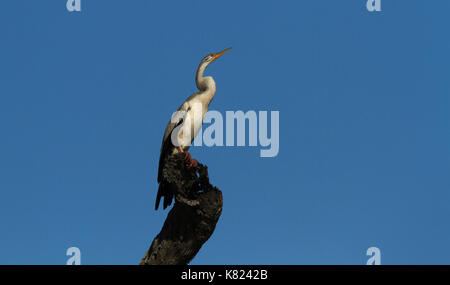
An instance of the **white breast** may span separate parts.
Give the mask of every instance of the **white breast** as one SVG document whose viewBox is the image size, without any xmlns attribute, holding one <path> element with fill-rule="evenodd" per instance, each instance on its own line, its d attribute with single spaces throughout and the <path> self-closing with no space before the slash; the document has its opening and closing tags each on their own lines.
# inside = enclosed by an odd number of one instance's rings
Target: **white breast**
<svg viewBox="0 0 450 285">
<path fill-rule="evenodd" d="M 192 100 L 189 105 L 189 110 L 187 113 L 184 121 L 178 136 L 178 140 L 183 147 L 188 147 L 200 131 L 203 123 L 203 120 L 205 116 L 207 111 L 207 107 L 198 100 Z"/>
</svg>

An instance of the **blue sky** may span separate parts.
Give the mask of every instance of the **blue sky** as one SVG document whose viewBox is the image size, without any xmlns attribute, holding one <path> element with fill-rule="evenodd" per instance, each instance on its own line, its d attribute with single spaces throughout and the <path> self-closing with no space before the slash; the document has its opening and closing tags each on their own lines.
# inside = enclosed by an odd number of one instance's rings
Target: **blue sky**
<svg viewBox="0 0 450 285">
<path fill-rule="evenodd" d="M 224 113 L 228 110 L 280 111 L 280 152 L 276 158 L 259 158 L 259 147 L 199 147 L 191 149 L 192 156 L 209 166 L 211 181 L 223 191 L 224 205 L 222 216 L 212 237 L 191 264 L 365 264 L 367 247 L 380 247 L 382 264 L 446 264 L 450 262 L 450 207 L 450 113 L 448 12 L 450 1 L 382 1 L 382 13 L 368 13 L 364 1 L 130 1 L 82 0 L 82 13 L 67 13 L 65 0 L 47 1 L 5 0 L 0 11 L 0 264 L 65 264 L 67 247 L 80 247 L 82 264 L 137 264 L 164 222 L 167 212 L 153 210 L 157 186 L 156 179 L 160 145 L 165 125 L 173 111 L 195 90 L 194 71 L 204 55 L 232 46 L 232 50 L 214 63 L 206 71 L 216 79 L 217 92 L 210 108 Z"/>
</svg>

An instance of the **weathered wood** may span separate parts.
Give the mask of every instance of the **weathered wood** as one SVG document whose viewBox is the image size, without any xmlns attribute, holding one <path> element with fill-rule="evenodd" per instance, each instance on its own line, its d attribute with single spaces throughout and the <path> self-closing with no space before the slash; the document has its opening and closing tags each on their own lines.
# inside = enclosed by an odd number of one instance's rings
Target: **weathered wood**
<svg viewBox="0 0 450 285">
<path fill-rule="evenodd" d="M 154 239 L 149 249 L 140 262 L 141 265 L 167 265 L 188 264 L 195 256 L 203 245 L 209 238 L 212 234 L 214 230 L 222 211 L 223 200 L 221 191 L 216 187 L 212 186 L 209 182 L 208 172 L 207 167 L 199 163 L 195 169 L 190 169 L 186 167 L 183 159 L 185 154 L 176 154 L 166 158 L 168 159 L 163 170 L 163 175 L 165 182 L 169 184 L 175 195 L 175 204 L 168 214 L 161 231 Z"/>
</svg>

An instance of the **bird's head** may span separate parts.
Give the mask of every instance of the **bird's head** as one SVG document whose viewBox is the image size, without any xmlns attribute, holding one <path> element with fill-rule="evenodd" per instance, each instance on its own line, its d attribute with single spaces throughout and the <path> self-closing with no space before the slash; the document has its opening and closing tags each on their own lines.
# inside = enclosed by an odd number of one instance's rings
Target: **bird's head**
<svg viewBox="0 0 450 285">
<path fill-rule="evenodd" d="M 203 77 L 203 74 L 207 66 L 221 56 L 227 52 L 231 49 L 231 47 L 229 48 L 217 53 L 213 53 L 206 56 L 201 61 L 197 70 L 196 79 L 196 84 L 198 89 L 202 91 L 202 90 L 211 89 L 215 89 L 215 84 L 213 78 L 210 76 Z"/>
<path fill-rule="evenodd" d="M 221 56 L 227 52 L 231 49 L 231 47 L 217 53 L 213 53 L 208 55 L 203 58 L 201 63 L 205 63 L 207 65 L 211 63 Z"/>
</svg>

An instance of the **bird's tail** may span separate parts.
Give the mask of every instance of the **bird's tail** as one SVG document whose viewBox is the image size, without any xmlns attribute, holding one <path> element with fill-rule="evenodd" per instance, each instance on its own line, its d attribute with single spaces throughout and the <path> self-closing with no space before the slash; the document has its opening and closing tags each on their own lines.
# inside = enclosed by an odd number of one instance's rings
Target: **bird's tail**
<svg viewBox="0 0 450 285">
<path fill-rule="evenodd" d="M 161 198 L 164 197 L 163 204 L 163 209 L 165 209 L 169 206 L 171 205 L 173 198 L 173 193 L 171 190 L 171 188 L 169 184 L 164 181 L 162 181 L 160 182 L 158 190 L 155 205 L 155 210 L 157 210 L 158 209 Z"/>
</svg>

